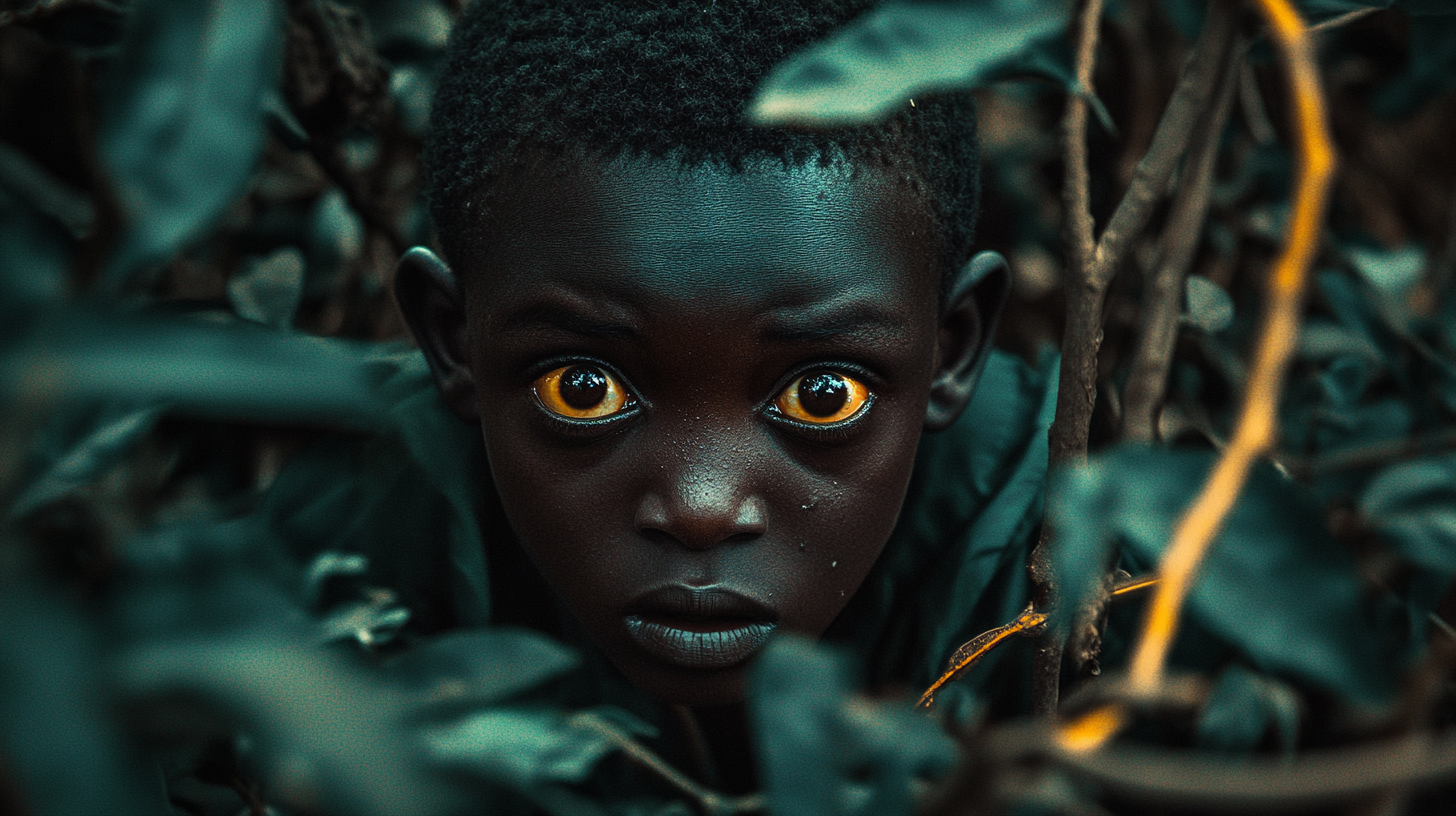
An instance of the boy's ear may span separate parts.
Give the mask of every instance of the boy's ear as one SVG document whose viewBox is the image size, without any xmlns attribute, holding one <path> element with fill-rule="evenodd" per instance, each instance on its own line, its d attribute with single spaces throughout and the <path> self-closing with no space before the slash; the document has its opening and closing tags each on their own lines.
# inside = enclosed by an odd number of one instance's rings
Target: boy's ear
<svg viewBox="0 0 1456 816">
<path fill-rule="evenodd" d="M 441 258 L 426 248 L 416 247 L 404 253 L 397 265 L 394 282 L 394 293 L 400 309 L 427 361 L 441 395 L 452 412 L 465 422 L 478 423 L 475 387 L 469 363 L 464 302 L 453 273 Z"/>
<path fill-rule="evenodd" d="M 943 430 L 955 422 L 969 403 L 990 348 L 999 317 L 1009 295 L 1010 277 L 1008 263 L 998 252 L 984 251 L 977 254 L 960 269 L 950 284 L 941 313 L 937 347 L 937 369 L 933 372 L 925 418 L 925 429 L 931 431 Z"/>
</svg>

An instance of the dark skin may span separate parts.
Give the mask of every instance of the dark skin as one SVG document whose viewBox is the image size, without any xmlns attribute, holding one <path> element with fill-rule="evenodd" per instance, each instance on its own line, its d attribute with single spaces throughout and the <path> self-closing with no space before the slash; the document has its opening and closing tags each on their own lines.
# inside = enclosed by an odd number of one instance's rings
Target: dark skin
<svg viewBox="0 0 1456 816">
<path fill-rule="evenodd" d="M 395 290 L 450 410 L 482 430 L 492 474 L 510 524 L 533 563 L 612 663 L 636 686 L 669 703 L 694 709 L 729 790 L 750 784 L 741 707 L 750 657 L 774 630 L 820 636 L 850 600 L 881 552 L 897 519 L 922 431 L 947 428 L 968 404 L 1008 285 L 1005 267 L 993 253 L 982 253 L 952 277 L 946 299 L 929 219 L 905 186 L 865 169 L 752 163 L 741 173 L 709 166 L 685 171 L 669 160 L 636 159 L 528 165 L 497 180 L 455 273 L 425 249 L 411 251 L 400 262 Z"/>
</svg>

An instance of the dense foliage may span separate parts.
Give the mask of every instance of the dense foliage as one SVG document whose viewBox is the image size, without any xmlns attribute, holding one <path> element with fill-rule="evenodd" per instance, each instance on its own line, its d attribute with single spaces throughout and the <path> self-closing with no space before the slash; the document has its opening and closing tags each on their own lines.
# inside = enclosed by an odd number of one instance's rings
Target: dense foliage
<svg viewBox="0 0 1456 816">
<path fill-rule="evenodd" d="M 669 768 L 640 745 L 644 725 L 614 708 L 564 712 L 527 701 L 579 657 L 525 631 L 457 631 L 401 651 L 391 644 L 408 613 L 388 591 L 368 585 L 360 557 L 336 552 L 294 565 L 242 521 L 296 450 L 331 431 L 389 429 L 380 378 L 407 345 L 388 287 L 395 257 L 433 239 L 420 192 L 419 144 L 456 3 L 444 0 L 2 0 L 0 15 L 0 483 L 7 509 L 0 535 L 0 812 L 418 812 L 685 813 L 689 812 L 876 813 L 1067 812 L 1243 804 L 1439 812 L 1456 794 L 1429 786 L 1456 775 L 1456 629 L 1456 246 L 1456 8 L 1443 0 L 1306 0 L 1341 165 L 1271 461 L 1255 472 L 1192 590 L 1167 692 L 1142 704 L 1126 744 L 1201 749 L 1199 755 L 1064 751 L 1042 721 L 982 722 L 983 701 L 945 693 L 934 719 L 912 711 L 910 700 L 866 701 L 830 652 L 786 638 L 763 655 L 751 696 L 767 798 L 726 799 Z M 1109 568 L 1152 574 L 1173 525 L 1230 435 L 1270 262 L 1285 231 L 1294 166 L 1280 68 L 1254 14 L 1242 16 L 1176 168 L 1108 290 L 1087 459 L 1054 474 L 1048 518 L 1063 598 L 1048 630 L 1073 644 L 1060 679 L 1068 712 L 1116 694 L 1141 602 L 1107 595 Z M 1029 357 L 1064 340 L 1063 158 L 1057 121 L 1070 94 L 1092 106 L 1090 208 L 1105 224 L 1136 179 L 1193 44 L 1231 4 L 1129 0 L 1106 9 L 1092 92 L 1075 79 L 1067 5 L 1049 0 L 887 4 L 852 28 L 781 67 L 755 114 L 807 124 L 859 121 L 946 86 L 979 87 L 985 189 L 979 240 L 1011 257 L 1017 284 L 999 343 Z M 633 762 L 663 781 L 654 793 L 612 799 L 584 782 L 611 761 Z M 1132 408 L 1146 400 L 1149 317 L 1161 311 L 1174 327 L 1146 428 Z M 1276 758 L 1281 764 L 1231 764 L 1230 752 Z M 1177 281 L 1173 300 L 1157 300 L 1163 268 Z"/>
</svg>

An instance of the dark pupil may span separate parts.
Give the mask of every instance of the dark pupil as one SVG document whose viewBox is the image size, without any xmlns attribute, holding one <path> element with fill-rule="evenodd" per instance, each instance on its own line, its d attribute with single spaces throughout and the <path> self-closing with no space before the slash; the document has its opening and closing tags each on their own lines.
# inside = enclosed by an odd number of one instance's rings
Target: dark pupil
<svg viewBox="0 0 1456 816">
<path fill-rule="evenodd" d="M 577 409 L 588 409 L 600 404 L 607 394 L 608 382 L 605 376 L 596 369 L 578 366 L 570 368 L 561 377 L 559 382 L 560 397 L 570 406 Z"/>
<path fill-rule="evenodd" d="M 804 410 L 811 415 L 822 417 L 831 416 L 843 408 L 847 400 L 849 391 L 848 385 L 842 377 L 826 372 L 807 376 L 799 383 L 799 401 Z"/>
</svg>

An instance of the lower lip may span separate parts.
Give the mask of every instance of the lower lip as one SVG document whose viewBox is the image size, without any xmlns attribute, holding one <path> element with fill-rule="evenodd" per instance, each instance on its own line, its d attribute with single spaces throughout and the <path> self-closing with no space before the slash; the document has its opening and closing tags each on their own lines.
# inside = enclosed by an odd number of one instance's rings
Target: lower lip
<svg viewBox="0 0 1456 816">
<path fill-rule="evenodd" d="M 736 622 L 724 623 L 723 628 L 706 628 L 713 625 L 710 621 L 701 623 L 694 629 L 677 628 L 668 622 L 645 620 L 640 615 L 628 615 L 625 619 L 627 630 L 635 642 L 651 655 L 667 662 L 687 668 L 706 669 L 718 669 L 730 667 L 745 661 L 761 648 L 775 629 L 777 624 L 763 622 L 745 623 Z"/>
</svg>

